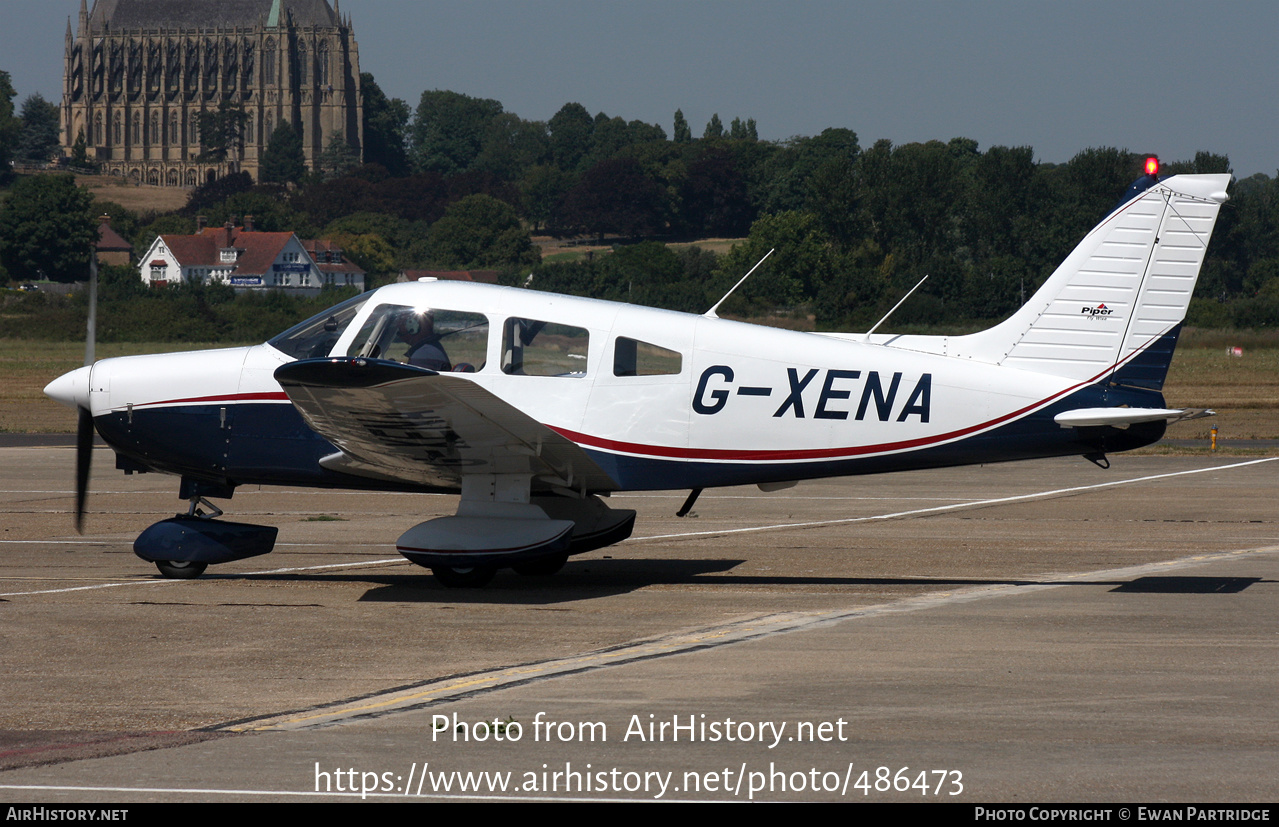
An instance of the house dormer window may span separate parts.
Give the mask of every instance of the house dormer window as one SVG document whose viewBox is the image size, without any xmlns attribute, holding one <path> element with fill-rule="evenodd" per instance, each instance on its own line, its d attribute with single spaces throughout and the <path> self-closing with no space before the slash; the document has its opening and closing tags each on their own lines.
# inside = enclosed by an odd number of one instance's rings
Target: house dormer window
<svg viewBox="0 0 1279 827">
<path fill-rule="evenodd" d="M 237 250 L 233 248 L 225 248 L 221 250 L 221 261 L 224 263 L 234 263 L 237 259 Z"/>
</svg>

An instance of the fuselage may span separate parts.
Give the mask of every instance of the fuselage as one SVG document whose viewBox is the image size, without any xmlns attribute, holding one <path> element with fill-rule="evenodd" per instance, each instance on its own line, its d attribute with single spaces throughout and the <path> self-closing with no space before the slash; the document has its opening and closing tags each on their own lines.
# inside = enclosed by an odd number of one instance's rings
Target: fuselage
<svg viewBox="0 0 1279 827">
<path fill-rule="evenodd" d="M 338 449 L 308 427 L 272 375 L 277 368 L 297 359 L 326 356 L 395 358 L 394 312 L 429 313 L 456 372 L 585 449 L 613 481 L 613 490 L 692 488 L 767 482 L 1127 449 L 1151 442 L 1163 435 L 1163 422 L 1121 429 L 1065 429 L 1052 422 L 1054 414 L 1073 407 L 1161 407 L 1161 394 L 1112 382 L 1116 365 L 1085 381 L 898 347 L 615 303 L 470 283 L 426 282 L 389 285 L 347 304 L 326 320 L 324 313 L 266 344 L 244 348 L 107 359 L 63 379 L 63 395 L 75 398 L 84 384 L 96 427 L 127 469 L 160 471 L 221 484 L 290 484 L 357 488 L 440 489 L 359 477 L 323 468 L 319 461 Z"/>
</svg>

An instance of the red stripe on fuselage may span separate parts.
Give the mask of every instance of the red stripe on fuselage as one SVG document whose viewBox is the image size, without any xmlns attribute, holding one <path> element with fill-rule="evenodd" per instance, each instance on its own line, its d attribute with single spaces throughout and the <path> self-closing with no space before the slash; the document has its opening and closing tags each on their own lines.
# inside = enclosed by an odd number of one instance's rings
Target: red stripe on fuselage
<svg viewBox="0 0 1279 827">
<path fill-rule="evenodd" d="M 289 402 L 288 396 L 282 392 L 260 392 L 256 393 L 242 393 L 174 399 L 138 404 L 133 407 L 138 408 L 167 405 L 190 404 L 215 404 L 225 402 Z"/>
</svg>

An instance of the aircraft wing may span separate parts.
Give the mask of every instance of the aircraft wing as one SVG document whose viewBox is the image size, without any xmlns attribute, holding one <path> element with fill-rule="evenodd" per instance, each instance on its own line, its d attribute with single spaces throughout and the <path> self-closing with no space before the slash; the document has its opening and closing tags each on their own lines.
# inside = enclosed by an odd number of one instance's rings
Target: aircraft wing
<svg viewBox="0 0 1279 827">
<path fill-rule="evenodd" d="M 332 358 L 296 361 L 276 369 L 274 376 L 311 428 L 338 447 L 341 453 L 325 457 L 320 464 L 332 470 L 379 479 L 456 488 L 465 474 L 532 474 L 534 491 L 558 488 L 589 492 L 614 489 L 618 486 L 580 447 L 470 380 L 396 362 L 363 358 Z"/>
<path fill-rule="evenodd" d="M 1063 427 L 1085 427 L 1110 426 L 1123 429 L 1135 424 L 1163 420 L 1169 423 L 1215 415 L 1214 411 L 1202 409 L 1166 409 L 1113 407 L 1078 409 L 1064 412 L 1054 416 L 1054 421 Z"/>
</svg>

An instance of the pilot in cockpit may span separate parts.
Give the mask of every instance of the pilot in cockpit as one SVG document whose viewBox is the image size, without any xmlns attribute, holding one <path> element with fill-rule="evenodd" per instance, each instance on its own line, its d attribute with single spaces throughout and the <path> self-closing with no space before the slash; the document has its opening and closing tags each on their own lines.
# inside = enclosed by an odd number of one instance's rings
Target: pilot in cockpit
<svg viewBox="0 0 1279 827">
<path fill-rule="evenodd" d="M 412 311 L 402 315 L 398 322 L 397 337 L 408 346 L 404 359 L 408 364 L 440 372 L 452 371 L 452 365 L 434 329 L 434 315 L 429 311 Z"/>
</svg>

